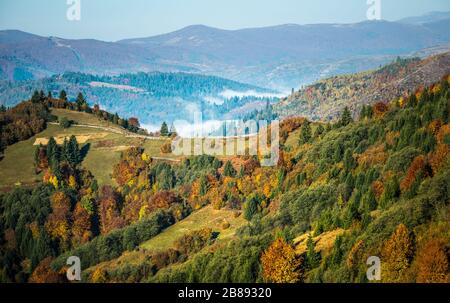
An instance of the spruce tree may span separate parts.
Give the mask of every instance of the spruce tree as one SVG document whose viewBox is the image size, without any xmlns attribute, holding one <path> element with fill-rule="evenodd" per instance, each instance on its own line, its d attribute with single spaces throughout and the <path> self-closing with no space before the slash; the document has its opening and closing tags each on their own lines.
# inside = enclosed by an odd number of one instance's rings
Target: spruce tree
<svg viewBox="0 0 450 303">
<path fill-rule="evenodd" d="M 53 161 L 59 162 L 59 149 L 57 144 L 54 138 L 52 136 L 47 143 L 47 148 L 46 153 L 47 151 L 47 156 L 51 164 L 54 164 Z"/>
<path fill-rule="evenodd" d="M 344 167 L 347 171 L 351 171 L 356 165 L 356 162 L 354 158 L 353 157 L 352 153 L 350 149 L 347 149 L 344 155 Z"/>
<path fill-rule="evenodd" d="M 320 262 L 320 254 L 315 251 L 315 244 L 313 238 L 311 234 L 309 234 L 307 242 L 307 251 L 306 260 L 308 268 L 312 269 L 318 266 Z"/>
<path fill-rule="evenodd" d="M 70 157 L 69 154 L 68 142 L 67 138 L 64 138 L 64 141 L 61 150 L 61 160 L 69 162 Z"/>
<path fill-rule="evenodd" d="M 161 136 L 168 136 L 169 134 L 169 132 L 168 127 L 166 122 L 163 122 L 161 126 L 160 132 Z"/>
<path fill-rule="evenodd" d="M 348 107 L 345 107 L 341 117 L 340 123 L 340 126 L 346 126 L 352 122 L 353 122 L 353 119 L 350 111 Z"/>
<path fill-rule="evenodd" d="M 369 188 L 369 189 L 363 196 L 361 200 L 360 209 L 360 213 L 369 213 L 377 208 L 377 203 L 376 199 L 375 194 L 371 188 Z"/>
<path fill-rule="evenodd" d="M 45 96 L 44 91 L 42 90 L 40 90 L 39 95 L 39 100 L 40 102 L 44 102 L 46 97 Z"/>
<path fill-rule="evenodd" d="M 36 89 L 33 93 L 31 100 L 32 103 L 36 103 L 40 102 L 40 96 L 38 91 Z"/>
<path fill-rule="evenodd" d="M 302 145 L 310 142 L 311 140 L 312 135 L 311 134 L 311 130 L 310 123 L 307 121 L 306 121 L 302 124 L 301 131 L 299 140 L 299 144 Z"/>
<path fill-rule="evenodd" d="M 86 101 L 82 93 L 80 92 L 77 97 L 76 102 L 78 109 L 79 110 L 84 109 L 82 108 L 86 105 Z"/>
<path fill-rule="evenodd" d="M 236 172 L 232 165 L 230 161 L 227 161 L 224 168 L 224 175 L 228 177 L 235 177 L 236 173 Z"/>
<path fill-rule="evenodd" d="M 80 163 L 80 152 L 77 140 L 75 136 L 73 135 L 72 135 L 69 140 L 68 145 L 68 150 L 67 154 L 68 158 L 68 162 L 74 166 Z"/>
<path fill-rule="evenodd" d="M 206 177 L 204 176 L 202 176 L 200 180 L 200 185 L 199 192 L 201 196 L 202 196 L 206 195 L 208 188 L 208 181 Z"/>
<path fill-rule="evenodd" d="M 65 90 L 61 90 L 59 95 L 59 99 L 65 101 L 67 101 L 67 94 Z"/>
<path fill-rule="evenodd" d="M 222 164 L 220 160 L 216 158 L 215 157 L 212 164 L 214 169 L 216 170 L 220 168 Z"/>
<path fill-rule="evenodd" d="M 386 208 L 390 205 L 392 201 L 400 196 L 401 190 L 400 192 L 400 187 L 398 179 L 395 175 L 394 177 L 390 178 L 386 184 L 384 190 L 384 191 L 380 199 L 380 205 L 382 208 Z"/>
<path fill-rule="evenodd" d="M 241 178 L 245 176 L 245 172 L 244 165 L 241 165 L 240 167 L 239 176 L 238 174 L 239 178 Z"/>
<path fill-rule="evenodd" d="M 115 124 L 119 124 L 119 119 L 120 119 L 117 113 L 115 113 L 113 117 L 113 123 Z"/>
<path fill-rule="evenodd" d="M 253 218 L 253 217 L 258 211 L 259 199 L 253 194 L 250 196 L 249 196 L 246 202 L 246 203 L 244 211 L 244 218 L 249 221 Z"/>
<path fill-rule="evenodd" d="M 322 124 L 319 124 L 317 128 L 316 129 L 314 136 L 316 138 L 320 137 L 324 132 L 325 130 Z"/>
</svg>

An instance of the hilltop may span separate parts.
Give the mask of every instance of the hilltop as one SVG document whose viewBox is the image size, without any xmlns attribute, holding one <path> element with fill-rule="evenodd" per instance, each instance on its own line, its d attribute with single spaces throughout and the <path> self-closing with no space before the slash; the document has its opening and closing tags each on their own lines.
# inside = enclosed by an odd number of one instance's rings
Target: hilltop
<svg viewBox="0 0 450 303">
<path fill-rule="evenodd" d="M 432 56 L 422 60 L 418 58 L 403 59 L 399 58 L 392 63 L 375 70 L 361 73 L 333 77 L 321 80 L 298 91 L 286 98 L 281 99 L 274 109 L 281 117 L 294 116 L 304 116 L 314 120 L 332 120 L 337 118 L 345 107 L 349 107 L 353 113 L 358 113 L 363 105 L 372 105 L 378 102 L 387 103 L 394 99 L 407 95 L 422 86 L 427 86 L 437 81 L 450 72 L 450 51 L 440 55 Z"/>
<path fill-rule="evenodd" d="M 113 115 L 103 111 L 90 109 L 85 111 L 70 109 L 69 103 L 54 98 L 49 102 L 66 108 L 51 107 L 42 128 L 33 133 L 26 129 L 20 129 L 17 125 L 32 125 L 36 122 L 27 121 L 22 117 L 17 117 L 12 121 L 8 112 L 0 113 L 0 128 L 2 132 L 1 149 L 5 149 L 0 161 L 0 172 L 2 177 L 0 181 L 0 190 L 7 190 L 22 185 L 33 186 L 40 183 L 42 176 L 41 172 L 37 173 L 35 166 L 35 151 L 41 144 L 46 146 L 50 138 L 54 138 L 58 145 L 62 145 L 64 140 L 75 136 L 83 152 L 82 165 L 92 172 L 99 185 L 116 184 L 111 176 L 114 164 L 119 161 L 121 152 L 132 147 L 142 146 L 150 157 L 173 158 L 170 154 L 161 153 L 161 147 L 169 139 L 164 137 L 151 137 L 142 130 L 134 132 L 124 127 L 122 122 L 107 119 Z M 8 140 L 18 136 L 12 133 L 6 121 L 16 125 L 17 132 L 24 135 L 19 142 Z M 70 122 L 70 126 L 62 127 L 60 122 L 63 118 Z M 33 104 L 25 102 L 18 106 L 18 108 L 28 106 L 30 109 Z"/>
</svg>

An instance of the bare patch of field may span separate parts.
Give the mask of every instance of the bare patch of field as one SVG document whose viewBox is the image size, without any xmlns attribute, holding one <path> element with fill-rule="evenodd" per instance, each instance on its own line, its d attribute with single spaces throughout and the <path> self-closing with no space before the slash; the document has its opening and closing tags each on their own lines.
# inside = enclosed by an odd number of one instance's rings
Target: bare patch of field
<svg viewBox="0 0 450 303">
<path fill-rule="evenodd" d="M 89 140 L 94 140 L 101 139 L 107 136 L 109 134 L 105 132 L 100 132 L 102 133 L 97 133 L 81 135 L 77 135 L 75 136 L 78 142 L 78 143 L 83 144 L 87 142 Z M 49 138 L 36 138 L 36 139 L 33 145 L 38 145 L 42 144 L 43 145 L 47 145 L 49 140 Z M 65 139 L 69 140 L 71 136 L 58 136 L 54 138 L 57 144 L 63 144 L 63 143 Z"/>
<path fill-rule="evenodd" d="M 333 246 L 336 238 L 344 233 L 346 231 L 343 229 L 336 229 L 336 230 L 325 232 L 318 236 L 313 238 L 315 245 L 315 249 L 317 252 L 326 251 L 330 250 Z M 307 250 L 307 241 L 309 236 L 308 232 L 294 239 L 294 244 L 296 248 L 296 254 L 304 254 Z"/>
</svg>

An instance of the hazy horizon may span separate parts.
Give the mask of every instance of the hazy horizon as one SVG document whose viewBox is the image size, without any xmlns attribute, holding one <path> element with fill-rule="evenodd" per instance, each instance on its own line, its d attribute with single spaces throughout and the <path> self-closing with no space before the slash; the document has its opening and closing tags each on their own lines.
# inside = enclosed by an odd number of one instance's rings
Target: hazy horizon
<svg viewBox="0 0 450 303">
<path fill-rule="evenodd" d="M 135 0 L 131 1 L 109 0 L 81 0 L 81 21 L 68 21 L 66 14 L 69 7 L 65 0 L 45 0 L 32 2 L 25 0 L 3 0 L 0 4 L 0 30 L 18 30 L 42 36 L 51 36 L 69 39 L 93 39 L 105 41 L 116 41 L 124 39 L 154 36 L 172 32 L 193 25 L 201 25 L 226 30 L 267 27 L 289 24 L 305 25 L 316 24 L 348 24 L 361 22 L 367 20 L 366 14 L 369 7 L 365 0 L 351 0 L 343 1 L 321 0 L 311 3 L 295 0 L 265 1 L 250 0 L 242 2 L 237 0 L 221 1 L 192 0 L 188 1 L 175 0 L 157 1 Z M 381 0 L 381 19 L 387 21 L 396 21 L 406 18 L 424 15 L 434 12 L 450 12 L 450 2 L 446 0 L 421 1 L 417 0 L 399 0 L 393 1 Z"/>
</svg>

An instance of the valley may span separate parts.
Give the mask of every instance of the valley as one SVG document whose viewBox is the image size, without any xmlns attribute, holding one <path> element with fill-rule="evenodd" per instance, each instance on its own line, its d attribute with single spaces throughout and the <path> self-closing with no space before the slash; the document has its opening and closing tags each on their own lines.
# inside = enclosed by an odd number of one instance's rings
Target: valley
<svg viewBox="0 0 450 303">
<path fill-rule="evenodd" d="M 69 39 L 41 36 L 15 30 L 0 30 L 0 283 L 401 283 L 450 283 L 450 35 L 450 13 L 444 12 L 390 21 L 378 20 L 349 23 L 290 24 L 229 30 L 196 24 L 155 36 L 108 42 L 92 39 Z M 71 256 L 79 260 L 79 274 L 74 281 L 67 275 Z M 367 273 L 370 258 L 380 260 L 376 279 Z M 239 122 L 247 123 L 242 134 L 235 129 Z"/>
</svg>

